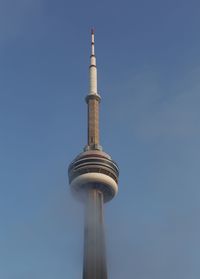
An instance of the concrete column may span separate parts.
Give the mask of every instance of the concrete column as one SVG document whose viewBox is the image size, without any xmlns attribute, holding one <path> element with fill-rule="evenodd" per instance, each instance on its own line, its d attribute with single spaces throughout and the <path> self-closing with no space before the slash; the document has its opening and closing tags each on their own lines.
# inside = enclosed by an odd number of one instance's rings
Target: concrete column
<svg viewBox="0 0 200 279">
<path fill-rule="evenodd" d="M 92 146 L 100 144 L 99 143 L 99 101 L 96 99 L 93 98 L 88 100 L 88 145 L 92 147 Z"/>
</svg>

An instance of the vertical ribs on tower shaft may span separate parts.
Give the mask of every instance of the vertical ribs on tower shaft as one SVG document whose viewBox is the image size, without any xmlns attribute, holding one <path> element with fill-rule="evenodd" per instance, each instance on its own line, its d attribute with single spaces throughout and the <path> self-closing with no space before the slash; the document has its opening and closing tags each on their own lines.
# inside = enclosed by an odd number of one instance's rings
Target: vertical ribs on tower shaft
<svg viewBox="0 0 200 279">
<path fill-rule="evenodd" d="M 88 103 L 88 145 L 91 147 L 100 145 L 99 144 L 99 102 L 97 99 L 93 98 L 89 98 Z"/>
</svg>

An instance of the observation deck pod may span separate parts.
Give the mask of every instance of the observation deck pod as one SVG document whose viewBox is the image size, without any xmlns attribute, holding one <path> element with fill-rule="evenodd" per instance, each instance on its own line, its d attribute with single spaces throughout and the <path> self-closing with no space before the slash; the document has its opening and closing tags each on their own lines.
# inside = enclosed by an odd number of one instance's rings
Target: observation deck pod
<svg viewBox="0 0 200 279">
<path fill-rule="evenodd" d="M 75 159 L 69 166 L 68 172 L 70 185 L 72 193 L 79 199 L 84 200 L 85 195 L 88 189 L 97 189 L 103 193 L 104 203 L 110 200 L 117 194 L 118 190 L 118 182 L 119 170 L 117 164 L 113 161 L 109 155 L 102 151 L 98 150 L 88 150 L 78 155 Z"/>
</svg>

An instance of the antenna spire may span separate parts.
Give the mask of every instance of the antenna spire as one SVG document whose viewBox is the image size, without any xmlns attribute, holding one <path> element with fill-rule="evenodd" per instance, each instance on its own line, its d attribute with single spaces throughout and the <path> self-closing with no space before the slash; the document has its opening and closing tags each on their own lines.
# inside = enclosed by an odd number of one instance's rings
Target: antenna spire
<svg viewBox="0 0 200 279">
<path fill-rule="evenodd" d="M 98 93 L 97 86 L 97 74 L 96 59 L 94 47 L 94 28 L 92 28 L 91 31 L 91 53 L 90 57 L 89 76 L 89 91 L 87 96 L 86 97 L 86 101 L 88 105 L 88 143 L 87 148 L 92 149 L 101 149 L 99 141 L 99 107 L 100 99 L 101 99 Z"/>
<path fill-rule="evenodd" d="M 97 91 L 97 71 L 96 62 L 95 49 L 94 32 L 94 28 L 92 28 L 91 31 L 91 53 L 90 58 L 89 75 L 89 94 L 98 94 Z"/>
<path fill-rule="evenodd" d="M 92 28 L 91 31 L 91 56 L 94 56 L 95 55 L 94 42 L 94 28 Z"/>
</svg>

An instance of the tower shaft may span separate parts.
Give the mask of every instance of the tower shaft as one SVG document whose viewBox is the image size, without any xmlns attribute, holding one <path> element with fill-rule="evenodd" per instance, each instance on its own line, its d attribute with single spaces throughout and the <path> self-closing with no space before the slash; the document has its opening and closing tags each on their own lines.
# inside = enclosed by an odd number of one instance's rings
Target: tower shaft
<svg viewBox="0 0 200 279">
<path fill-rule="evenodd" d="M 88 98 L 88 144 L 90 147 L 94 147 L 99 145 L 99 102 L 97 99 L 93 98 L 89 97 L 91 98 Z"/>
<path fill-rule="evenodd" d="M 84 256 L 83 275 L 83 279 L 107 279 L 106 255 L 105 250 L 104 226 L 103 217 L 103 193 L 96 189 L 94 184 L 94 187 L 89 189 L 87 193 L 87 198 L 85 206 L 85 220 L 84 243 Z"/>
</svg>

